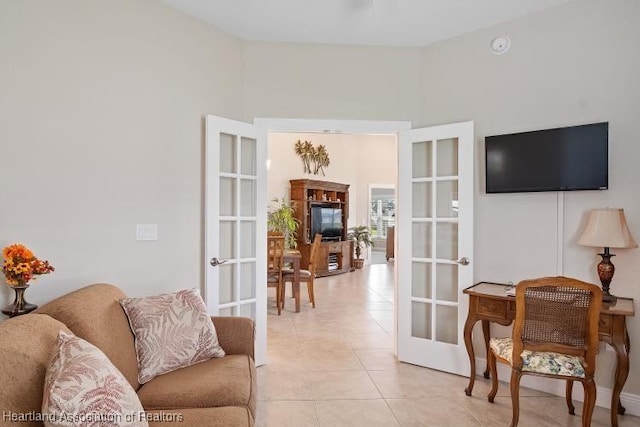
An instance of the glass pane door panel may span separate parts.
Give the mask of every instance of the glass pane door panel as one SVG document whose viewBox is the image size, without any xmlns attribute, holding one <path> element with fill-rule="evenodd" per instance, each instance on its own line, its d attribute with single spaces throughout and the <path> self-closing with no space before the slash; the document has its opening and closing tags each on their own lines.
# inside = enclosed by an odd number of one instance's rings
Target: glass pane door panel
<svg viewBox="0 0 640 427">
<path fill-rule="evenodd" d="M 241 140 L 241 174 L 255 176 L 257 172 L 257 156 L 256 141 L 253 139 L 242 137 Z"/>
<path fill-rule="evenodd" d="M 221 173 L 236 173 L 236 136 L 224 133 L 220 133 L 220 161 L 219 165 Z"/>
<path fill-rule="evenodd" d="M 458 310 L 457 306 L 436 305 L 436 341 L 454 344 L 458 344 Z"/>
<path fill-rule="evenodd" d="M 457 137 L 453 139 L 441 140 L 437 140 L 437 176 L 458 176 L 458 142 Z"/>
<path fill-rule="evenodd" d="M 240 203 L 241 201 L 240 210 L 241 210 L 240 215 L 243 216 L 256 216 L 256 181 L 254 180 L 242 179 L 240 182 L 241 187 L 240 192 Z"/>
<path fill-rule="evenodd" d="M 426 218 L 431 217 L 432 213 L 431 205 L 432 199 L 432 182 L 414 182 L 412 185 L 412 218 Z"/>
<path fill-rule="evenodd" d="M 221 202 L 219 208 L 221 216 L 231 216 L 235 215 L 236 197 L 236 190 L 235 186 L 236 180 L 232 178 L 224 177 L 220 177 L 220 187 L 219 191 L 220 191 L 219 197 Z"/>
<path fill-rule="evenodd" d="M 439 181 L 435 183 L 436 187 L 436 218 L 453 218 L 458 217 L 458 184 L 457 180 L 453 180 L 449 181 Z"/>
<path fill-rule="evenodd" d="M 254 237 L 256 233 L 256 225 L 255 221 L 240 221 L 240 237 L 241 243 L 240 247 L 241 249 L 240 258 L 254 258 L 256 255 L 256 242 Z"/>
<path fill-rule="evenodd" d="M 429 303 L 425 303 L 413 301 L 412 304 L 412 336 L 415 337 L 427 339 L 431 339 L 431 309 L 432 305 Z"/>
<path fill-rule="evenodd" d="M 255 303 L 245 303 L 240 306 L 240 316 L 247 317 L 254 319 L 255 319 Z"/>
<path fill-rule="evenodd" d="M 436 223 L 436 229 L 437 236 L 436 245 L 436 258 L 443 259 L 458 260 L 458 223 Z"/>
<path fill-rule="evenodd" d="M 420 262 L 414 261 L 412 264 L 412 290 L 411 297 L 430 299 L 432 294 L 431 289 L 431 262 Z"/>
<path fill-rule="evenodd" d="M 238 315 L 235 313 L 237 312 L 236 307 L 228 307 L 226 308 L 221 308 L 219 311 L 219 316 L 234 316 Z"/>
<path fill-rule="evenodd" d="M 431 245 L 431 237 L 432 233 L 431 230 L 432 226 L 431 223 L 421 222 L 414 222 L 412 225 L 412 258 L 431 258 L 432 254 Z"/>
<path fill-rule="evenodd" d="M 219 258 L 224 259 L 222 260 L 236 258 L 235 250 L 236 234 L 236 223 L 233 221 L 219 221 L 219 240 L 220 244 L 219 251 Z"/>
<path fill-rule="evenodd" d="M 437 279 L 436 292 L 436 299 L 441 301 L 458 302 L 458 264 L 446 264 L 438 263 L 436 266 L 436 275 Z"/>
<path fill-rule="evenodd" d="M 245 262 L 240 263 L 240 299 L 243 300 L 255 298 L 256 290 L 252 280 L 255 275 L 256 270 L 255 261 Z"/>
<path fill-rule="evenodd" d="M 432 141 L 426 141 L 424 142 L 416 142 L 412 144 L 412 178 L 421 178 L 430 177 L 433 175 L 432 168 Z"/>
<path fill-rule="evenodd" d="M 230 302 L 235 301 L 236 297 L 235 292 L 235 288 L 236 264 L 222 264 L 217 267 L 219 270 L 219 300 L 221 304 L 229 303 Z"/>
</svg>

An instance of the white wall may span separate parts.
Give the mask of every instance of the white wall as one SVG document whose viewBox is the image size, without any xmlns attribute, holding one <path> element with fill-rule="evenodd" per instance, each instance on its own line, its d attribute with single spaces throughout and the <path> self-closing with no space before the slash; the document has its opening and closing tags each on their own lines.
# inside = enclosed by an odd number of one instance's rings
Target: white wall
<svg viewBox="0 0 640 427">
<path fill-rule="evenodd" d="M 30 0 L 0 0 L 0 206 L 0 246 L 22 241 L 39 256 L 50 261 L 57 271 L 41 278 L 26 292 L 27 300 L 39 304 L 90 283 L 105 281 L 122 286 L 129 295 L 143 295 L 199 286 L 202 282 L 203 162 L 203 116 L 208 113 L 242 118 L 242 43 L 213 28 L 151 0 L 112 0 L 106 1 L 58 0 L 54 2 Z M 156 223 L 159 227 L 159 241 L 135 241 L 136 223 Z M 13 292 L 6 286 L 0 286 L 0 307 L 13 301 Z"/>
<path fill-rule="evenodd" d="M 258 117 L 328 119 L 418 120 L 421 97 L 419 90 L 422 72 L 422 57 L 420 48 L 396 48 L 314 45 L 283 43 L 260 43 L 253 42 L 245 44 L 245 112 L 248 120 Z"/>
</svg>

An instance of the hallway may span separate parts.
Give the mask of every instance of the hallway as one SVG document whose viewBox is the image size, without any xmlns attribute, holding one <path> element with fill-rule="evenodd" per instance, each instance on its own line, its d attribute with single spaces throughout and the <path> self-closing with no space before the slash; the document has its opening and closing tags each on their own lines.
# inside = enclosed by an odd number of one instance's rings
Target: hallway
<svg viewBox="0 0 640 427">
<path fill-rule="evenodd" d="M 258 368 L 258 406 L 256 426 L 288 426 L 438 426 L 508 426 L 511 419 L 511 403 L 508 384 L 502 382 L 494 405 L 486 401 L 490 382 L 478 376 L 472 397 L 465 396 L 466 378 L 398 362 L 393 354 L 393 263 L 370 265 L 351 273 L 316 279 L 315 287 L 316 309 L 310 307 L 305 286 L 302 287 L 301 313 L 294 313 L 289 284 L 285 309 L 280 317 L 276 314 L 274 289 L 270 287 L 268 295 L 268 363 Z M 576 416 L 568 416 L 563 398 L 525 388 L 521 390 L 520 426 L 580 426 L 581 403 L 576 403 Z M 607 409 L 596 407 L 592 426 L 609 426 L 609 413 Z M 640 426 L 640 418 L 626 415 L 619 417 L 621 427 Z"/>
</svg>

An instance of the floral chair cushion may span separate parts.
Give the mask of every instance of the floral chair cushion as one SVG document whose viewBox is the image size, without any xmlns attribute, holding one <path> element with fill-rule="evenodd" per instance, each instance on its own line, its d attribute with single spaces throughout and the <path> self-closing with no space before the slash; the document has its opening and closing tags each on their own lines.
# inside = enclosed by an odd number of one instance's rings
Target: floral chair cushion
<svg viewBox="0 0 640 427">
<path fill-rule="evenodd" d="M 138 382 L 144 384 L 156 376 L 198 363 L 214 357 L 222 357 L 226 354 L 219 344 L 216 331 L 212 321 L 207 312 L 206 306 L 197 289 L 189 289 L 170 294 L 164 294 L 141 298 L 126 298 L 119 301 L 126 314 L 135 337 L 135 347 L 138 363 Z"/>
<path fill-rule="evenodd" d="M 56 348 L 46 370 L 42 406 L 42 412 L 47 427 L 66 427 L 96 425 L 119 427 L 141 427 L 148 426 L 142 405 L 135 391 L 126 379 L 101 350 L 81 338 L 60 331 Z"/>
<path fill-rule="evenodd" d="M 583 365 L 584 361 L 581 357 L 552 352 L 539 352 L 524 350 L 521 355 L 523 360 L 523 371 L 581 378 L 585 378 L 585 373 Z M 512 338 L 491 338 L 490 343 L 490 348 L 496 355 L 512 364 L 513 341 Z"/>
</svg>

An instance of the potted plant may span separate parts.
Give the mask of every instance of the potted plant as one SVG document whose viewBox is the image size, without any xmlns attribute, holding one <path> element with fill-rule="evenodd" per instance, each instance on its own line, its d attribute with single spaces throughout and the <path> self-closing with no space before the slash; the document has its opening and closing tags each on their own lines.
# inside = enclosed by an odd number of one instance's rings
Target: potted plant
<svg viewBox="0 0 640 427">
<path fill-rule="evenodd" d="M 268 232 L 271 233 L 281 234 L 285 236 L 285 244 L 286 248 L 297 248 L 297 230 L 299 226 L 299 222 L 295 217 L 295 207 L 293 203 L 282 198 L 283 199 L 274 198 L 272 201 L 277 205 L 269 207 L 267 221 Z"/>
<path fill-rule="evenodd" d="M 360 258 L 363 250 L 365 248 L 374 246 L 374 242 L 371 240 L 370 231 L 369 227 L 364 225 L 349 228 L 348 238 L 354 241 L 356 259 L 353 260 L 355 269 L 363 268 L 364 260 Z"/>
</svg>

